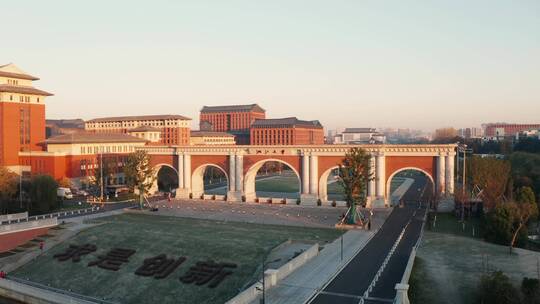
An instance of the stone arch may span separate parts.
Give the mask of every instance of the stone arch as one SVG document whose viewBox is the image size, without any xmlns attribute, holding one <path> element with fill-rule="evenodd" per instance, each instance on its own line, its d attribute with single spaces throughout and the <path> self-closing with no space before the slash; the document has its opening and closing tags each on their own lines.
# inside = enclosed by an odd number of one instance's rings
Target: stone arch
<svg viewBox="0 0 540 304">
<path fill-rule="evenodd" d="M 393 177 L 402 171 L 413 170 L 421 172 L 428 177 L 432 185 L 432 189 L 434 192 L 435 188 L 435 184 L 433 176 L 427 171 L 417 167 L 412 166 L 408 167 L 404 167 L 397 170 L 392 173 L 387 179 L 385 185 L 385 198 L 389 204 L 393 203 L 391 201 L 390 184 Z"/>
<path fill-rule="evenodd" d="M 152 186 L 149 191 L 152 194 L 154 194 L 159 191 L 158 186 L 158 176 L 159 172 L 163 167 L 167 167 L 172 169 L 176 174 L 176 184 L 178 185 L 179 182 L 178 177 L 178 173 L 177 169 L 173 166 L 169 164 L 165 163 L 160 163 L 158 164 L 153 166 L 154 169 L 155 179 Z"/>
<path fill-rule="evenodd" d="M 216 164 L 210 163 L 206 163 L 199 166 L 193 170 L 191 181 L 191 191 L 193 198 L 198 198 L 204 194 L 204 174 L 207 167 L 214 167 L 219 169 L 224 175 L 226 179 L 226 186 L 225 184 L 226 189 L 229 189 L 229 177 L 226 171 L 220 166 Z"/>
<path fill-rule="evenodd" d="M 327 181 L 329 176 L 332 171 L 340 167 L 336 165 L 327 169 L 327 170 L 322 173 L 319 179 L 319 198 L 320 198 L 322 202 L 328 201 L 328 196 L 327 189 L 328 185 Z"/>
<path fill-rule="evenodd" d="M 257 173 L 262 166 L 267 162 L 278 162 L 287 165 L 296 175 L 298 179 L 299 186 L 299 190 L 298 197 L 300 197 L 302 181 L 301 180 L 301 176 L 298 171 L 294 167 L 294 166 L 283 160 L 275 158 L 267 158 L 269 159 L 264 159 L 256 162 L 252 165 L 247 170 L 244 176 L 244 190 L 246 201 L 253 201 L 256 197 L 255 180 Z"/>
</svg>

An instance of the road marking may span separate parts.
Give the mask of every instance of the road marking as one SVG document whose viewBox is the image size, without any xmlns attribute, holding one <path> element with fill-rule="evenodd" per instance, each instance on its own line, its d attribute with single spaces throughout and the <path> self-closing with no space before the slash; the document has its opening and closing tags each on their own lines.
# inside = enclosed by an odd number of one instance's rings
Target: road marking
<svg viewBox="0 0 540 304">
<path fill-rule="evenodd" d="M 357 299 L 361 299 L 363 297 L 361 296 L 348 294 L 340 293 L 330 292 L 326 291 L 322 291 L 318 294 L 323 294 L 335 296 L 342 297 L 353 298 Z"/>
<path fill-rule="evenodd" d="M 379 298 L 375 297 L 368 297 L 363 300 L 365 300 L 381 302 L 389 303 L 393 303 L 394 299 Z"/>
</svg>

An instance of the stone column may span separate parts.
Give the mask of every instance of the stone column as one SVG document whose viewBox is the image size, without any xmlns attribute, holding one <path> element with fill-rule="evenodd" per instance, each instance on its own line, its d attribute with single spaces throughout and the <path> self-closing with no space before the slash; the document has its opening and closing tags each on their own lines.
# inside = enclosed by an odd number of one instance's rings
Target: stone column
<svg viewBox="0 0 540 304">
<path fill-rule="evenodd" d="M 368 198 L 369 200 L 373 199 L 376 194 L 375 190 L 376 188 L 376 182 L 375 177 L 376 179 L 375 172 L 375 158 L 372 154 L 369 161 L 370 167 L 370 171 L 372 179 L 369 181 L 368 182 L 368 190 L 367 188 Z"/>
<path fill-rule="evenodd" d="M 446 194 L 445 193 L 445 156 L 440 154 L 437 158 L 437 193 L 439 193 L 442 195 Z"/>
<path fill-rule="evenodd" d="M 445 172 L 445 177 L 446 185 L 445 183 L 446 193 L 448 195 L 453 195 L 454 193 L 454 159 L 455 155 L 453 154 L 448 154 L 445 158 L 445 167 L 446 171 Z"/>
<path fill-rule="evenodd" d="M 237 154 L 235 158 L 235 163 L 236 161 L 235 168 L 235 182 L 236 180 L 235 186 L 235 190 L 241 192 L 243 192 L 243 155 L 239 154 Z"/>
<path fill-rule="evenodd" d="M 301 179 L 302 179 L 301 184 L 301 193 L 304 194 L 308 194 L 309 192 L 309 156 L 303 153 L 302 158 Z"/>
<path fill-rule="evenodd" d="M 191 191 L 191 155 L 189 154 L 185 154 L 184 157 L 184 188 L 189 190 L 190 193 Z"/>
<path fill-rule="evenodd" d="M 181 152 L 179 155 L 178 153 L 178 162 L 177 160 L 178 166 L 178 181 L 179 183 L 178 188 L 181 189 L 185 188 L 184 177 L 184 156 Z"/>
<path fill-rule="evenodd" d="M 236 165 L 235 156 L 234 154 L 230 154 L 229 157 L 229 170 L 228 174 L 229 178 L 229 191 L 236 191 Z"/>
<path fill-rule="evenodd" d="M 376 174 L 375 179 L 376 177 L 376 195 L 378 199 L 384 199 L 385 197 L 385 183 L 386 179 L 385 174 L 385 158 L 384 153 L 380 152 L 376 156 L 376 164 L 375 168 Z"/>
<path fill-rule="evenodd" d="M 318 157 L 314 155 L 310 155 L 310 161 L 309 168 L 310 166 L 309 174 L 310 178 L 309 179 L 310 190 L 310 194 L 318 196 Z"/>
</svg>

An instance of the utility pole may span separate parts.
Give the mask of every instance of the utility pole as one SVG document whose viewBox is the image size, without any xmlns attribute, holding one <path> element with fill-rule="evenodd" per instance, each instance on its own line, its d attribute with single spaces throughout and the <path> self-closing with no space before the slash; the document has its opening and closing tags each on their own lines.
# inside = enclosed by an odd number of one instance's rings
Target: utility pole
<svg viewBox="0 0 540 304">
<path fill-rule="evenodd" d="M 101 186 L 100 193 L 100 201 L 103 202 L 104 194 L 103 176 L 103 147 L 100 147 L 100 180 L 101 178 L 100 185 Z"/>
<path fill-rule="evenodd" d="M 19 192 L 20 192 L 19 196 L 20 202 L 20 207 L 22 210 L 22 178 L 23 170 L 21 169 L 19 176 Z"/>
</svg>

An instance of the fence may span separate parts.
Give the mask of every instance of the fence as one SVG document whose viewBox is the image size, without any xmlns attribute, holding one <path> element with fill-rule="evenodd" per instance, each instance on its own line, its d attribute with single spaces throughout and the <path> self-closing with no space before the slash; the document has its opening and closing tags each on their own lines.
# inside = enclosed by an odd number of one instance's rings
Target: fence
<svg viewBox="0 0 540 304">
<path fill-rule="evenodd" d="M 28 217 L 27 212 L 19 214 L 26 214 L 26 217 L 17 217 L 9 219 L 2 221 L 2 225 L 8 225 L 16 223 L 27 222 L 33 221 L 41 219 L 54 218 L 68 217 L 68 216 L 84 214 L 98 212 L 100 209 L 100 207 L 90 207 L 92 208 L 79 209 L 75 210 L 58 212 L 41 215 L 32 216 Z M 7 216 L 12 216 L 15 214 L 9 214 Z M 6 216 L 1 216 L 4 217 Z"/>
<path fill-rule="evenodd" d="M 49 218 L 40 220 L 30 221 L 16 222 L 11 224 L 5 225 L 0 225 L 0 234 L 9 233 L 26 230 L 56 226 L 57 224 L 57 218 Z"/>
</svg>

